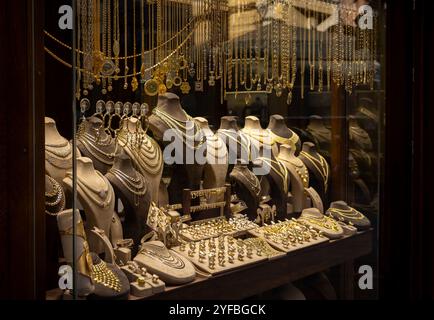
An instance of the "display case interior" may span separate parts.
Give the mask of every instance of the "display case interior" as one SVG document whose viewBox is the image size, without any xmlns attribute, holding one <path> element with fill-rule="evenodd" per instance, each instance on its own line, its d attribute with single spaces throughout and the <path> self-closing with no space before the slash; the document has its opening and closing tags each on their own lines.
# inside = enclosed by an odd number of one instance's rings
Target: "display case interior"
<svg viewBox="0 0 434 320">
<path fill-rule="evenodd" d="M 74 30 L 70 39 L 65 32 L 53 32 L 53 20 L 48 14 L 45 33 L 47 69 L 54 71 L 46 77 L 50 89 L 64 75 L 58 90 L 47 99 L 45 131 L 47 298 L 52 299 L 157 299 L 219 298 L 246 298 L 268 294 L 275 288 L 297 288 L 272 296 L 277 299 L 310 298 L 314 287 L 315 298 L 355 298 L 363 293 L 353 288 L 355 266 L 365 264 L 377 266 L 377 235 L 382 183 L 384 103 L 384 19 L 381 1 L 287 0 L 228 0 L 222 1 L 200 0 L 79 0 L 73 2 Z"/>
</svg>

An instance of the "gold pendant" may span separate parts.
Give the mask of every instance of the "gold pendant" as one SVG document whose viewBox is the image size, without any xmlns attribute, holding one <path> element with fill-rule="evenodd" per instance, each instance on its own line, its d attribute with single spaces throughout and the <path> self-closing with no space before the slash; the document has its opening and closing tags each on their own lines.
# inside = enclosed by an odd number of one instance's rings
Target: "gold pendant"
<svg viewBox="0 0 434 320">
<path fill-rule="evenodd" d="M 186 81 L 182 82 L 182 83 L 180 87 L 182 93 L 185 94 L 189 94 L 191 90 L 191 88 L 190 84 Z"/>
<path fill-rule="evenodd" d="M 160 84 L 158 88 L 158 93 L 159 95 L 163 95 L 167 92 L 167 88 L 164 84 Z"/>
<path fill-rule="evenodd" d="M 158 81 L 154 79 L 151 79 L 145 82 L 144 89 L 145 93 L 149 96 L 154 96 L 158 94 L 159 87 L 159 83 Z"/>
<path fill-rule="evenodd" d="M 93 58 L 93 70 L 95 75 L 99 74 L 101 73 L 104 62 L 104 54 L 100 51 L 94 51 Z"/>
<path fill-rule="evenodd" d="M 138 84 L 139 86 L 137 78 L 134 76 L 131 82 L 132 93 L 133 92 L 135 92 L 138 88 Z"/>
<path fill-rule="evenodd" d="M 173 87 L 174 83 L 171 79 L 167 79 L 166 82 L 166 86 L 168 90 L 169 88 L 169 90 Z"/>
<path fill-rule="evenodd" d="M 108 59 L 105 59 L 103 62 L 101 69 L 101 74 L 106 77 L 112 76 L 115 72 L 116 67 L 112 60 Z"/>
<path fill-rule="evenodd" d="M 178 87 L 181 86 L 182 82 L 183 84 L 181 77 L 177 76 L 173 79 L 173 84 Z"/>
</svg>

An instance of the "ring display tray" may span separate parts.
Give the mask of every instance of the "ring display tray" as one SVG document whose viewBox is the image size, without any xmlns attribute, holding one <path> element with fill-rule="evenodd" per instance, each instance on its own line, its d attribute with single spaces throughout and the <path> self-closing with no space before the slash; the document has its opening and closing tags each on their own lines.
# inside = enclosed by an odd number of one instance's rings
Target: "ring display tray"
<svg viewBox="0 0 434 320">
<path fill-rule="evenodd" d="M 221 236 L 223 237 L 204 240 L 195 243 L 196 246 L 194 250 L 191 249 L 191 244 L 187 244 L 184 248 L 179 246 L 172 249 L 190 260 L 196 267 L 212 275 L 216 275 L 235 270 L 236 269 L 268 260 L 268 258 L 264 252 L 260 252 L 252 245 L 247 244 L 245 241 L 235 239 L 229 236 Z M 224 263 L 219 263 L 219 254 L 222 258 Z M 210 260 L 215 262 L 213 266 L 210 266 Z M 231 250 L 232 252 L 233 259 L 229 259 Z M 252 248 L 252 249 L 249 255 L 248 248 Z M 200 248 L 200 243 L 202 243 L 202 248 Z"/>
</svg>

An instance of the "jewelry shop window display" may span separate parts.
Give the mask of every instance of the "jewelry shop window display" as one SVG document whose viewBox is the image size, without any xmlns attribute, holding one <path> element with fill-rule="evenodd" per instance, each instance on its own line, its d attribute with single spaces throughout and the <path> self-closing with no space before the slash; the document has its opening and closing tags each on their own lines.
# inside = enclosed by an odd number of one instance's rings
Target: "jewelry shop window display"
<svg viewBox="0 0 434 320">
<path fill-rule="evenodd" d="M 74 6 L 74 47 L 45 29 L 47 62 L 61 68 L 70 68 L 75 83 L 74 126 L 72 134 L 62 137 L 66 129 L 55 124 L 61 112 L 50 112 L 45 119 L 46 189 L 45 195 L 46 215 L 57 220 L 57 226 L 50 228 L 52 238 L 59 237 L 59 250 L 50 250 L 50 259 L 66 270 L 73 267 L 74 288 L 63 277 L 60 288 L 47 287 L 47 297 L 55 299 L 194 299 L 194 292 L 207 292 L 205 298 L 249 298 L 254 295 L 259 297 L 270 289 L 251 281 L 247 290 L 233 289 L 252 272 L 275 275 L 276 288 L 292 286 L 285 279 L 291 278 L 307 285 L 299 288 L 307 299 L 308 277 L 319 273 L 326 278 L 331 290 L 337 294 L 336 267 L 344 263 L 358 265 L 375 257 L 376 243 L 372 240 L 378 226 L 380 176 L 377 169 L 384 155 L 381 142 L 383 110 L 380 57 L 384 48 L 377 36 L 381 31 L 381 1 L 283 0 L 182 0 L 77 0 Z M 56 51 L 74 52 L 74 63 L 67 63 Z M 311 273 L 302 275 L 293 268 L 294 263 Z M 346 248 L 360 242 L 360 250 Z M 217 277 L 220 285 L 209 291 Z"/>
</svg>

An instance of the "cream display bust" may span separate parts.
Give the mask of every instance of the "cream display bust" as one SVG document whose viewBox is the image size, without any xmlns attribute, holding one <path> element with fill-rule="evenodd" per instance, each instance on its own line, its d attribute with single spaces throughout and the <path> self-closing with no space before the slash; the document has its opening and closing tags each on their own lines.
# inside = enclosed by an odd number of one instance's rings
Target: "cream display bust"
<svg viewBox="0 0 434 320">
<path fill-rule="evenodd" d="M 114 215 L 115 197 L 113 188 L 107 179 L 99 172 L 95 170 L 91 159 L 87 158 L 77 158 L 77 190 L 78 200 L 84 210 L 86 217 L 86 231 L 91 250 L 97 253 L 103 252 L 103 248 L 99 240 L 90 231 L 95 227 L 103 230 L 106 234 L 110 234 L 111 225 Z M 65 187 L 71 194 L 73 186 L 72 173 L 70 170 L 63 182 Z"/>
<path fill-rule="evenodd" d="M 204 118 L 195 118 L 207 140 L 207 163 L 204 168 L 203 189 L 209 189 L 216 188 L 225 186 L 226 178 L 228 170 L 228 152 L 225 144 L 221 138 L 210 129 L 208 121 Z M 210 199 L 211 202 L 222 201 L 224 196 L 219 199 Z"/>
<path fill-rule="evenodd" d="M 45 154 L 46 158 L 45 165 L 45 169 L 47 174 L 61 184 L 64 178 L 65 178 L 67 171 L 71 169 L 73 165 L 72 161 L 73 157 L 72 147 L 68 140 L 61 136 L 57 129 L 55 121 L 53 119 L 46 117 L 45 120 Z"/>
</svg>

